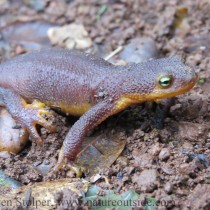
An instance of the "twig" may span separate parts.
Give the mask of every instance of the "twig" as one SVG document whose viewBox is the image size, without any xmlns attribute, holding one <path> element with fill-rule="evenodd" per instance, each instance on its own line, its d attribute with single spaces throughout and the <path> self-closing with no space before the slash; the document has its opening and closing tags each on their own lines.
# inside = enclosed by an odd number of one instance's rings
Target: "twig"
<svg viewBox="0 0 210 210">
<path fill-rule="evenodd" d="M 103 59 L 107 61 L 108 60 L 120 52 L 123 48 L 123 46 L 119 46 L 118 48 L 113 51 L 107 56 Z"/>
</svg>

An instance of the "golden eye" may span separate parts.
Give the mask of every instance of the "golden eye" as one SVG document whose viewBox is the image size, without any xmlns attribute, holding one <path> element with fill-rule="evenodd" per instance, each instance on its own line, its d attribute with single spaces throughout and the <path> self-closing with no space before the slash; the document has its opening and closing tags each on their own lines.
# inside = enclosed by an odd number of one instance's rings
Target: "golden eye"
<svg viewBox="0 0 210 210">
<path fill-rule="evenodd" d="M 158 80 L 160 86 L 164 88 L 165 88 L 169 87 L 172 83 L 173 79 L 172 76 L 168 75 L 170 76 L 163 76 L 159 78 L 159 82 Z"/>
</svg>

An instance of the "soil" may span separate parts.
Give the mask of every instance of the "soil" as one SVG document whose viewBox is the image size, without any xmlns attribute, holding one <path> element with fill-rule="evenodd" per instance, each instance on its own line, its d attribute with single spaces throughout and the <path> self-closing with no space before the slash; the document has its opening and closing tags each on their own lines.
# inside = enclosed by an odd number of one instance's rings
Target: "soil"
<svg viewBox="0 0 210 210">
<path fill-rule="evenodd" d="M 166 118 L 164 128 L 160 130 L 153 127 L 155 112 L 150 102 L 131 107 L 119 114 L 108 119 L 99 126 L 96 132 L 103 132 L 107 128 L 112 128 L 119 132 L 123 131 L 127 141 L 124 151 L 109 169 L 103 169 L 100 173 L 109 179 L 111 188 L 120 193 L 133 189 L 141 195 L 142 199 L 146 197 L 152 197 L 168 203 L 156 209 L 210 209 L 210 133 L 209 129 L 210 119 L 210 35 L 210 2 L 206 0 L 193 1 L 189 0 L 183 1 L 176 0 L 164 1 L 134 0 L 127 1 L 123 0 L 104 0 L 100 1 L 94 0 L 87 1 L 83 0 L 57 1 L 38 0 L 36 4 L 29 0 L 25 1 L 2 0 L 0 8 L 1 19 L 0 21 L 1 31 L 6 30 L 5 28 L 21 20 L 28 21 L 42 21 L 56 25 L 63 25 L 74 22 L 83 24 L 94 44 L 96 53 L 108 54 L 114 50 L 120 45 L 125 45 L 132 39 L 138 37 L 151 37 L 156 43 L 160 57 L 179 55 L 185 60 L 187 64 L 195 69 L 201 79 L 191 91 L 177 97 Z M 74 174 L 63 171 L 57 175 L 46 173 L 47 169 L 57 161 L 58 153 L 67 132 L 76 119 L 55 112 L 55 116 L 51 119 L 58 129 L 58 133 L 49 133 L 44 128 L 40 128 L 41 136 L 44 141 L 42 146 L 29 142 L 20 154 L 16 155 L 11 154 L 5 158 L 0 158 L 0 166 L 6 175 L 18 181 L 24 185 L 32 184 L 37 182 L 74 176 Z M 1 60 L 29 51 L 25 45 L 11 38 L 6 48 L 1 43 Z M 107 8 L 99 17 L 99 12 L 104 4 Z M 102 180 L 99 184 L 101 186 L 105 185 Z M 186 14 L 182 21 L 182 13 Z M 88 174 L 85 179 L 90 180 Z"/>
</svg>

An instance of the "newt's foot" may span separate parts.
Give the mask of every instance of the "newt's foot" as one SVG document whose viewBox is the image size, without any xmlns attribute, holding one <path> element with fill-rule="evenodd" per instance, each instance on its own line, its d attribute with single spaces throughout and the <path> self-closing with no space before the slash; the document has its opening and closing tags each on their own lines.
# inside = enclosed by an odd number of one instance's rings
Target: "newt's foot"
<svg viewBox="0 0 210 210">
<path fill-rule="evenodd" d="M 54 126 L 43 117 L 40 115 L 53 115 L 51 114 L 53 113 L 46 109 L 44 104 L 40 102 L 35 102 L 31 104 L 27 104 L 25 107 L 25 110 L 22 111 L 25 113 L 20 113 L 19 117 L 18 115 L 19 120 L 23 126 L 25 128 L 26 128 L 30 135 L 33 140 L 40 144 L 44 143 L 43 142 L 40 136 L 37 131 L 36 126 L 36 125 L 40 125 L 42 126 L 51 132 L 55 132 L 56 130 L 55 126 Z"/>
<path fill-rule="evenodd" d="M 81 167 L 73 163 L 73 161 L 69 161 L 67 157 L 64 156 L 62 151 L 64 150 L 61 148 L 59 155 L 58 161 L 54 168 L 53 167 L 53 172 L 56 173 L 60 170 L 65 167 L 68 170 L 73 171 L 76 175 L 77 178 L 81 178 L 84 173 L 87 172 L 85 168 L 83 167 Z"/>
<path fill-rule="evenodd" d="M 64 158 L 67 160 L 65 160 L 61 163 L 57 163 L 53 170 L 54 173 L 56 173 L 64 167 L 68 170 L 73 171 L 76 175 L 77 178 L 81 178 L 85 171 L 84 169 L 77 165 L 72 162 L 70 162 L 66 159 L 68 158 Z"/>
<path fill-rule="evenodd" d="M 60 170 L 65 167 L 68 170 L 73 171 L 76 175 L 77 178 L 81 178 L 82 176 L 86 171 L 85 169 L 77 165 L 72 162 L 68 161 L 67 158 L 63 158 L 65 159 L 63 160 L 62 161 L 57 163 L 53 169 L 53 172 L 56 173 Z"/>
</svg>

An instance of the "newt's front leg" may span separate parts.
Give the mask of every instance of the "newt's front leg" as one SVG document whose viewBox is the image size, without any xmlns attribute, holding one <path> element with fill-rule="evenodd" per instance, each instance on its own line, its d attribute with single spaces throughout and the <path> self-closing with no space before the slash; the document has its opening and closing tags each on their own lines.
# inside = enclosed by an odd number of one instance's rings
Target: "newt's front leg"
<svg viewBox="0 0 210 210">
<path fill-rule="evenodd" d="M 108 100 L 100 102 L 93 107 L 89 110 L 82 116 L 80 118 L 72 127 L 68 133 L 65 139 L 62 147 L 59 154 L 58 162 L 54 169 L 56 171 L 58 170 L 67 163 L 67 164 L 71 169 L 72 167 L 72 163 L 75 159 L 80 149 L 80 147 L 84 138 L 87 134 L 88 132 L 114 113 L 114 103 L 113 103 Z"/>
<path fill-rule="evenodd" d="M 30 135 L 32 139 L 38 143 L 42 144 L 42 140 L 37 131 L 35 126 L 38 124 L 53 132 L 54 130 L 55 132 L 55 127 L 53 126 L 46 120 L 40 115 L 43 114 L 50 114 L 50 112 L 44 108 L 43 103 L 29 104 L 25 103 L 27 102 L 15 92 L 9 89 L 1 88 L 0 89 L 0 94 L 3 99 L 3 102 L 7 109 L 15 120 L 20 123 L 23 128 L 26 128 Z"/>
</svg>

